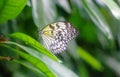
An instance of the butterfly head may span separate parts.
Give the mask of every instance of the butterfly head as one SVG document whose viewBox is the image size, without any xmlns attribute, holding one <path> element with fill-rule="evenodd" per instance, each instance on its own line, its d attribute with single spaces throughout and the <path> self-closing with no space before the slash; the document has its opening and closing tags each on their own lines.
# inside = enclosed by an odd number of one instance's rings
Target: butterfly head
<svg viewBox="0 0 120 77">
<path fill-rule="evenodd" d="M 53 29 L 48 26 L 46 27 L 45 28 L 41 30 L 40 34 L 50 37 L 53 37 Z"/>
</svg>

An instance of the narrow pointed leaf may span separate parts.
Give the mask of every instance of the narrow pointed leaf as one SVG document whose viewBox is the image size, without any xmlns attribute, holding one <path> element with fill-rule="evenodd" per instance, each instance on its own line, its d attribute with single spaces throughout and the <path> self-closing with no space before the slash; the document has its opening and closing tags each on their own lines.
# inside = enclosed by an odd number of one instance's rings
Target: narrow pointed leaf
<svg viewBox="0 0 120 77">
<path fill-rule="evenodd" d="M 109 1 L 111 0 L 103 0 L 103 1 L 107 6 L 115 17 L 118 19 L 120 19 L 120 8 L 117 4 L 117 2 L 116 4 L 114 0 Z"/>
<path fill-rule="evenodd" d="M 41 70 L 41 72 L 45 75 L 47 76 L 45 77 L 55 77 L 55 76 L 49 69 L 46 65 L 47 64 L 45 64 L 40 60 L 34 57 L 23 52 L 13 48 L 6 45 L 3 45 L 6 47 L 15 52 L 21 56 L 32 64 L 37 68 L 40 70 Z"/>
<path fill-rule="evenodd" d="M 41 61 L 39 62 L 42 62 L 46 64 L 47 66 L 47 68 L 48 66 L 50 70 L 58 77 L 78 77 L 76 74 L 69 69 L 67 68 L 63 65 L 57 62 L 56 62 L 44 55 L 42 55 L 34 49 L 33 49 L 29 47 L 25 46 L 12 42 L 4 42 L 5 44 L 9 44 L 16 45 L 21 48 L 32 56 L 32 57 L 37 59 Z M 17 53 L 22 55 L 20 56 L 24 57 L 25 56 L 26 61 L 27 59 L 26 58 L 27 58 L 26 55 L 22 54 L 20 53 L 22 52 L 18 53 L 17 51 Z M 35 63 L 38 64 L 37 61 L 33 59 L 33 60 L 28 61 L 30 60 L 27 61 L 31 62 L 32 64 L 32 61 L 36 61 Z M 41 66 L 42 68 L 45 66 Z M 30 57 L 28 59 L 32 59 L 30 58 Z"/>
<path fill-rule="evenodd" d="M 40 52 L 48 56 L 54 60 L 60 62 L 60 61 L 57 57 L 47 50 L 37 41 L 31 37 L 23 33 L 18 32 L 16 33 L 10 34 L 11 37 L 18 39 L 26 43 L 26 44 L 31 46 L 36 49 Z"/>
<path fill-rule="evenodd" d="M 63 8 L 67 13 L 71 13 L 71 10 L 68 0 L 57 0 L 57 4 Z"/>
<path fill-rule="evenodd" d="M 44 26 L 50 23 L 55 22 L 56 16 L 57 16 L 55 3 L 57 3 L 53 0 L 31 0 L 33 10 L 32 8 L 33 18 L 33 19 L 37 27 L 40 29 Z"/>
<path fill-rule="evenodd" d="M 46 77 L 39 69 L 34 67 L 34 66 L 29 63 L 28 62 L 15 59 L 15 60 L 12 61 L 20 64 L 26 67 L 27 68 L 28 68 L 34 72 L 39 76 L 42 77 Z"/>
<path fill-rule="evenodd" d="M 113 36 L 109 27 L 103 16 L 101 14 L 97 7 L 97 5 L 96 7 L 92 0 L 82 0 L 83 5 L 85 9 L 93 21 L 96 25 L 96 28 L 97 26 L 99 30 L 100 29 L 102 33 L 103 31 L 103 34 L 108 38 L 106 39 L 113 40 Z"/>
<path fill-rule="evenodd" d="M 91 55 L 86 51 L 79 47 L 78 48 L 78 52 L 81 58 L 89 64 L 94 68 L 97 70 L 101 71 L 103 68 L 100 62 Z"/>
</svg>

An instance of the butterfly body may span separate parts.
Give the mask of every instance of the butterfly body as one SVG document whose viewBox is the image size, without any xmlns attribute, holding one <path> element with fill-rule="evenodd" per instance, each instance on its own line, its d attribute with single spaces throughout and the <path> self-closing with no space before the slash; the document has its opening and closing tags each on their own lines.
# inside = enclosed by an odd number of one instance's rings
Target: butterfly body
<svg viewBox="0 0 120 77">
<path fill-rule="evenodd" d="M 67 46 L 69 42 L 70 41 L 77 36 L 78 32 L 72 25 L 71 23 L 67 22 L 56 22 L 51 24 L 50 24 L 45 27 L 40 31 L 40 35 L 42 36 L 43 42 L 46 48 L 52 52 L 52 53 L 56 54 L 66 50 L 67 48 Z"/>
</svg>

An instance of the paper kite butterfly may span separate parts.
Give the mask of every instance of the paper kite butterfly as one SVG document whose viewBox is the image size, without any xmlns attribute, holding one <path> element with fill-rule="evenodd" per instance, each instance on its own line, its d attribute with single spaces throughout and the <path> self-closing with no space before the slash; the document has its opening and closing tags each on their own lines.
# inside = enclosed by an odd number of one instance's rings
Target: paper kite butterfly
<svg viewBox="0 0 120 77">
<path fill-rule="evenodd" d="M 73 26 L 71 23 L 62 21 L 61 22 L 57 22 L 50 24 L 49 24 L 42 29 L 39 33 L 40 36 L 42 37 L 44 46 L 50 51 L 54 54 L 56 54 L 61 53 L 61 52 L 66 50 L 67 48 L 68 43 L 77 36 L 78 32 Z"/>
</svg>

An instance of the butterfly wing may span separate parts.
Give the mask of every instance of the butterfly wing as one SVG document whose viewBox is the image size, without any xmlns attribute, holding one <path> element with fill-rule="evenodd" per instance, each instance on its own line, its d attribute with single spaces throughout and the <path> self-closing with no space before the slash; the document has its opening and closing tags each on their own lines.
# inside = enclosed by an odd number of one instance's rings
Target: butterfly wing
<svg viewBox="0 0 120 77">
<path fill-rule="evenodd" d="M 47 33 L 51 33 L 49 35 L 45 35 L 43 32 L 42 36 L 44 43 L 44 44 L 48 50 L 49 50 L 53 53 L 56 54 L 66 50 L 67 48 L 67 44 L 68 46 L 69 41 L 76 37 L 78 32 L 77 31 L 73 26 L 71 26 L 73 25 L 68 22 L 58 22 L 51 24 L 43 29 L 43 31 L 47 30 L 45 31 L 51 31 Z M 52 29 L 49 29 L 50 28 Z"/>
</svg>

